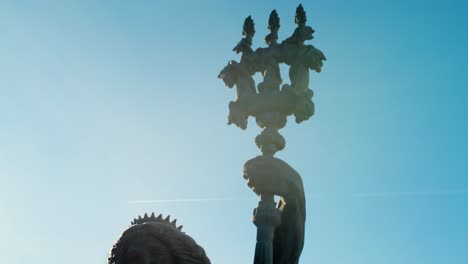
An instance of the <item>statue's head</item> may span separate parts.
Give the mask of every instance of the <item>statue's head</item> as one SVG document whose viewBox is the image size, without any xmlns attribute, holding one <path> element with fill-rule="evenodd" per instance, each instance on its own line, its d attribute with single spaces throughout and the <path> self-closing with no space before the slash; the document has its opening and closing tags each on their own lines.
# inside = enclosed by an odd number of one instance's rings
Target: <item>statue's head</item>
<svg viewBox="0 0 468 264">
<path fill-rule="evenodd" d="M 234 52 L 239 53 L 246 53 L 246 54 L 254 52 L 253 51 L 251 47 L 252 45 L 252 38 L 250 37 L 245 37 L 244 39 L 243 37 L 233 49 Z"/>
<path fill-rule="evenodd" d="M 304 26 L 297 29 L 300 31 L 301 40 L 309 40 L 313 39 L 313 34 L 315 31 L 311 28 L 313 27 L 308 26 Z"/>
<path fill-rule="evenodd" d="M 135 219 L 130 227 L 124 231 L 111 250 L 108 260 L 108 264 L 211 264 L 203 249 L 192 238 L 181 231 L 182 226 L 176 228 L 175 221 L 170 222 L 168 217 L 163 220 L 162 215 L 155 217 L 153 213 L 149 218 L 146 214 L 144 218 Z"/>
<path fill-rule="evenodd" d="M 233 87 L 237 81 L 239 74 L 239 65 L 240 64 L 235 61 L 230 61 L 227 66 L 224 67 L 221 71 L 218 76 L 218 78 L 223 80 L 226 86 L 230 87 L 228 88 L 233 88 Z"/>
<path fill-rule="evenodd" d="M 297 44 L 304 44 L 305 41 L 313 39 L 313 35 L 314 31 L 311 26 L 307 26 L 303 25 L 305 26 L 300 26 L 296 28 L 292 35 L 292 36 L 285 40 L 286 43 Z"/>
</svg>

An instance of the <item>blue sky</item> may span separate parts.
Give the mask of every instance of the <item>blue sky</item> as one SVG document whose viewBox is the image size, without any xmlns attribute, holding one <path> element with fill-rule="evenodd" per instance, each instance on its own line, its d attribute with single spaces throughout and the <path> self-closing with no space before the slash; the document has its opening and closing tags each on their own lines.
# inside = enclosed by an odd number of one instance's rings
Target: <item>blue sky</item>
<svg viewBox="0 0 468 264">
<path fill-rule="evenodd" d="M 257 200 L 242 178 L 242 167 L 245 161 L 259 154 L 253 141 L 259 130 L 252 121 L 247 132 L 227 125 L 227 104 L 236 94 L 215 77 L 230 59 L 240 59 L 231 50 L 240 39 L 244 17 L 252 15 L 256 24 L 255 47 L 263 46 L 269 12 L 276 7 L 281 19 L 280 38 L 288 37 L 294 28 L 294 12 L 299 1 L 4 1 L 0 2 L 0 226 L 0 252 L 4 263 L 105 263 L 108 251 L 115 240 L 135 216 L 152 211 L 176 216 L 180 224 L 205 248 L 213 263 L 237 264 L 252 262 L 256 230 L 250 219 Z M 312 43 L 326 54 L 328 60 L 320 74 L 311 73 L 311 87 L 315 93 L 316 116 L 299 126 L 291 119 L 282 131 L 288 146 L 278 155 L 302 174 L 307 195 L 306 241 L 301 262 L 330 264 L 405 263 L 467 263 L 468 212 L 467 125 L 468 73 L 467 2 L 463 1 L 316 1 L 303 2 L 311 26 L 317 31 Z M 224 198 L 220 201 L 148 203 L 128 203 L 136 200 L 187 199 Z"/>
</svg>

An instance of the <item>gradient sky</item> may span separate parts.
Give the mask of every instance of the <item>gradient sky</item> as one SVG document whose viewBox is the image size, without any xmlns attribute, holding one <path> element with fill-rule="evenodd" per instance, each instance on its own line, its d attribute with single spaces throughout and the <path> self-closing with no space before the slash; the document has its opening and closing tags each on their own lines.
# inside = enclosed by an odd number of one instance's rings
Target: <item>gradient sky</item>
<svg viewBox="0 0 468 264">
<path fill-rule="evenodd" d="M 242 167 L 245 161 L 260 154 L 253 141 L 260 130 L 251 119 L 247 132 L 227 125 L 227 105 L 236 95 L 215 77 L 230 59 L 240 59 L 231 50 L 240 39 L 244 17 L 252 15 L 256 24 L 255 47 L 263 46 L 269 12 L 276 7 L 281 19 L 280 40 L 288 37 L 294 29 L 294 13 L 299 1 L 90 1 L 16 1 L 2 0 L 0 8 L 0 262 L 12 264 L 105 263 L 109 249 L 120 234 L 138 214 L 153 212 L 173 215 L 206 251 L 214 264 L 252 263 L 256 229 L 250 219 L 258 199 L 242 180 Z M 468 124 L 467 1 L 368 0 L 334 1 L 303 1 L 310 25 L 317 31 L 312 44 L 323 51 L 328 59 L 321 74 L 311 73 L 311 88 L 315 91 L 316 116 L 299 126 L 291 119 L 281 132 L 287 140 L 286 149 L 277 155 L 302 174 L 307 195 L 306 243 L 300 263 L 343 264 L 407 263 L 416 264 L 468 264 L 468 166 Z M 130 203 L 139 200 L 195 199 L 215 200 L 150 203 Z"/>
</svg>

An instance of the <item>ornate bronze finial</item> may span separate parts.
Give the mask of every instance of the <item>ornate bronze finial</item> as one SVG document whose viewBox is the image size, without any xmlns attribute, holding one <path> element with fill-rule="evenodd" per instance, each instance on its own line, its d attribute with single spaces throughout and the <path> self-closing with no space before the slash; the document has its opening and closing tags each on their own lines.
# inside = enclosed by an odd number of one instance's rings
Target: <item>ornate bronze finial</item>
<svg viewBox="0 0 468 264">
<path fill-rule="evenodd" d="M 301 27 L 301 26 L 305 26 L 307 20 L 306 16 L 306 12 L 305 12 L 303 7 L 300 3 L 296 10 L 295 21 L 296 24 Z"/>
<path fill-rule="evenodd" d="M 253 37 L 255 33 L 255 25 L 253 19 L 249 15 L 244 21 L 242 35 L 245 36 L 234 48 L 233 50 L 237 53 L 243 53 L 243 55 L 246 53 L 251 53 L 254 51 L 251 49 L 252 41 Z"/>
<path fill-rule="evenodd" d="M 269 24 L 268 28 L 270 31 L 277 32 L 279 30 L 280 26 L 280 19 L 276 10 L 273 10 L 270 15 L 269 18 Z"/>
<path fill-rule="evenodd" d="M 251 16 L 250 15 L 245 19 L 243 29 L 242 35 L 247 36 L 253 37 L 253 36 L 255 33 L 255 25 L 253 20 Z"/>
<path fill-rule="evenodd" d="M 271 45 L 276 44 L 278 37 L 278 31 L 280 27 L 280 20 L 276 10 L 273 10 L 270 15 L 269 18 L 269 22 L 268 29 L 272 32 L 265 37 L 265 42 L 268 44 L 266 45 Z"/>
<path fill-rule="evenodd" d="M 295 18 L 295 22 L 298 26 L 290 37 L 284 40 L 285 43 L 300 45 L 304 45 L 304 41 L 313 39 L 313 34 L 315 31 L 310 26 L 306 26 L 306 20 L 307 22 L 306 13 L 301 3 L 297 8 L 296 11 Z"/>
</svg>

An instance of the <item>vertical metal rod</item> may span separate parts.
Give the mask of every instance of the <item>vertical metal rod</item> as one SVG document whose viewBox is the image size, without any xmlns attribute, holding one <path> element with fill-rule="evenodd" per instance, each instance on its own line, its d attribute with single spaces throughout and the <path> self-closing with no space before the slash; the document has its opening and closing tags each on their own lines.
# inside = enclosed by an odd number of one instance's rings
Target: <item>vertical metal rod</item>
<svg viewBox="0 0 468 264">
<path fill-rule="evenodd" d="M 274 200 L 274 195 L 270 194 L 261 194 L 260 197 L 260 201 L 258 207 L 254 210 L 254 214 L 253 221 L 257 228 L 257 238 L 254 261 L 254 264 L 273 264 L 273 243 L 275 227 L 279 225 L 280 219 L 278 212 L 276 208 L 276 204 Z"/>
</svg>

